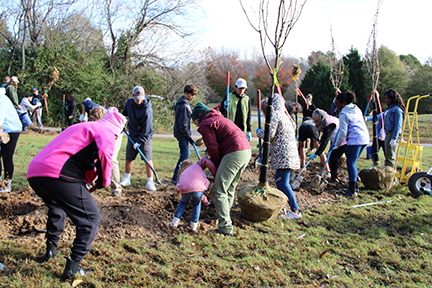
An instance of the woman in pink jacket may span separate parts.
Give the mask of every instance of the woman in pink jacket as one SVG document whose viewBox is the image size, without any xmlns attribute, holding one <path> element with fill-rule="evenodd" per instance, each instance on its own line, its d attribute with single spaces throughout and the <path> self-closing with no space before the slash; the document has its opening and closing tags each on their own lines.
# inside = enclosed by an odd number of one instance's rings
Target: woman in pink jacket
<svg viewBox="0 0 432 288">
<path fill-rule="evenodd" d="M 193 162 L 188 160 L 184 161 L 181 166 L 183 171 L 180 171 L 179 181 L 176 185 L 177 191 L 181 192 L 181 199 L 177 207 L 170 227 L 177 227 L 186 207 L 192 198 L 193 209 L 190 225 L 193 231 L 197 231 L 201 205 L 201 200 L 203 196 L 203 192 L 207 190 L 210 183 L 205 174 L 204 170 L 208 168 L 211 174 L 216 175 L 216 167 L 212 161 L 205 156 L 198 161 L 189 166 L 185 166 Z M 184 166 L 188 167 L 183 170 Z"/>
<path fill-rule="evenodd" d="M 66 214 L 76 227 L 76 237 L 74 241 L 71 254 L 67 261 L 63 274 L 63 278 L 69 278 L 78 273 L 84 274 L 79 263 L 90 250 L 91 244 L 96 236 L 101 217 L 98 209 L 90 192 L 86 187 L 85 183 L 91 183 L 97 178 L 95 188 L 107 187 L 111 181 L 111 162 L 116 138 L 121 132 L 126 121 L 125 117 L 112 107 L 100 121 L 76 124 L 69 127 L 46 146 L 34 157 L 28 167 L 27 176 L 29 183 L 38 196 L 42 198 L 48 207 L 48 217 L 46 226 L 47 230 L 46 235 L 47 242 L 46 259 L 52 259 L 57 253 L 57 247 L 60 236 L 64 229 Z"/>
</svg>

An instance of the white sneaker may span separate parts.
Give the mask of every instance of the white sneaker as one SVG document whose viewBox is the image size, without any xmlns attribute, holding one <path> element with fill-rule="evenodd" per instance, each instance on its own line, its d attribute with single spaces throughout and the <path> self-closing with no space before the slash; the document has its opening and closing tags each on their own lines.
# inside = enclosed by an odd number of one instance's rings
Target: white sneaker
<svg viewBox="0 0 432 288">
<path fill-rule="evenodd" d="M 300 211 L 297 215 L 295 212 L 291 211 L 289 211 L 283 218 L 292 220 L 293 219 L 298 219 L 302 217 L 302 215 Z"/>
<path fill-rule="evenodd" d="M 127 186 L 130 186 L 131 184 L 130 178 L 126 178 L 126 177 L 122 179 L 121 178 L 120 185 L 125 187 Z"/>
<path fill-rule="evenodd" d="M 151 191 L 156 191 L 156 188 L 154 182 L 147 182 L 146 186 L 144 187 L 147 189 Z"/>
<path fill-rule="evenodd" d="M 194 222 L 190 222 L 190 227 L 192 230 L 192 231 L 196 232 L 198 228 L 199 224 Z"/>
<path fill-rule="evenodd" d="M 169 224 L 169 227 L 173 228 L 177 228 L 178 224 L 179 226 L 180 219 L 176 217 L 174 217 L 171 224 Z"/>
</svg>

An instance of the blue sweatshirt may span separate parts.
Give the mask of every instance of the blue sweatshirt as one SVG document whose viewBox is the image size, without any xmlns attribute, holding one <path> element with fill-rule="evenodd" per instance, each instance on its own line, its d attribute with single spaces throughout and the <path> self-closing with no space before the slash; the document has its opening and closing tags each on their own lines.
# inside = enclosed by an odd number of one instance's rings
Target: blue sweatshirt
<svg viewBox="0 0 432 288">
<path fill-rule="evenodd" d="M 135 138 L 139 138 L 139 141 L 143 143 L 147 141 L 152 138 L 153 132 L 153 127 L 152 123 L 153 113 L 150 99 L 146 97 L 143 102 L 139 105 L 135 103 L 134 98 L 130 98 L 127 100 L 122 113 L 124 116 L 128 117 L 129 121 L 127 126 L 129 131 L 130 136 Z"/>
</svg>

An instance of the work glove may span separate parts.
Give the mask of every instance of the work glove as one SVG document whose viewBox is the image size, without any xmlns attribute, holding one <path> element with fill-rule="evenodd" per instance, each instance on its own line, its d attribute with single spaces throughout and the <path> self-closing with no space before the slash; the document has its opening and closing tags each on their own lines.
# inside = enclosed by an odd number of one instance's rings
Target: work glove
<svg viewBox="0 0 432 288">
<path fill-rule="evenodd" d="M 390 143 L 389 144 L 390 147 L 395 147 L 396 145 L 397 144 L 395 139 L 391 139 Z"/>
<path fill-rule="evenodd" d="M 318 156 L 314 153 L 315 154 L 312 154 L 309 158 L 309 160 L 312 160 Z"/>
<path fill-rule="evenodd" d="M 231 101 L 226 101 L 225 99 L 224 103 L 224 107 L 226 110 L 229 106 L 229 102 Z"/>
<path fill-rule="evenodd" d="M 250 131 L 248 132 L 247 133 L 247 140 L 250 141 L 251 141 L 252 136 Z"/>
<path fill-rule="evenodd" d="M 193 137 L 189 137 L 188 140 L 188 141 L 191 145 L 195 145 L 195 141 L 191 138 Z"/>
<path fill-rule="evenodd" d="M 42 103 L 38 102 L 37 105 L 39 107 L 43 106 L 42 105 Z"/>
<path fill-rule="evenodd" d="M 136 150 L 138 150 L 138 149 L 141 145 L 142 143 L 138 141 L 133 145 L 133 148 Z"/>
<path fill-rule="evenodd" d="M 202 146 L 204 143 L 202 139 L 203 138 L 198 138 L 196 141 L 196 146 Z"/>
</svg>

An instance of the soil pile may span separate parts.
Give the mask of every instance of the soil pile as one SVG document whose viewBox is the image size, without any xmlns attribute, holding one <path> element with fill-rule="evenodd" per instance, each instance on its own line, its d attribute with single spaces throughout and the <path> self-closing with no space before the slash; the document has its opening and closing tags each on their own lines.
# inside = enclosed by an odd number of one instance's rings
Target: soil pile
<svg viewBox="0 0 432 288">
<path fill-rule="evenodd" d="M 129 189 L 124 189 L 122 197 L 112 197 L 107 190 L 100 190 L 93 193 L 95 201 L 99 208 L 102 218 L 96 240 L 122 238 L 148 238 L 163 239 L 169 234 L 189 231 L 188 225 L 190 221 L 192 210 L 191 203 L 186 209 L 179 228 L 173 231 L 168 226 L 172 219 L 179 200 L 174 185 L 166 187 L 158 187 L 158 191 L 147 191 L 137 183 Z M 47 216 L 47 207 L 31 188 L 27 187 L 24 191 L 0 194 L 0 238 L 10 237 L 15 238 L 32 237 L 43 238 Z M 326 189 L 321 194 L 310 188 L 309 184 L 317 174 L 321 173 L 322 165 L 317 161 L 308 165 L 308 170 L 302 173 L 304 179 L 300 187 L 295 193 L 299 206 L 302 211 L 328 203 L 337 201 L 336 196 L 340 188 L 344 188 L 348 180 L 346 172 L 342 173 L 342 182 L 337 184 L 328 184 Z M 212 204 L 208 206 L 202 205 L 200 220 L 200 231 L 206 231 L 217 228 L 215 208 Z M 259 169 L 255 168 L 255 160 L 257 155 L 253 155 L 250 163 L 244 172 L 237 189 L 247 185 L 257 185 L 259 177 Z M 235 226 L 241 228 L 251 223 L 243 217 L 236 200 L 231 213 L 231 215 Z M 61 236 L 63 240 L 72 240 L 75 236 L 75 231 L 72 222 L 67 218 L 64 232 Z M 268 179 L 270 184 L 274 179 L 274 171 L 270 170 Z"/>
</svg>

